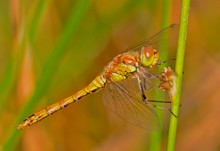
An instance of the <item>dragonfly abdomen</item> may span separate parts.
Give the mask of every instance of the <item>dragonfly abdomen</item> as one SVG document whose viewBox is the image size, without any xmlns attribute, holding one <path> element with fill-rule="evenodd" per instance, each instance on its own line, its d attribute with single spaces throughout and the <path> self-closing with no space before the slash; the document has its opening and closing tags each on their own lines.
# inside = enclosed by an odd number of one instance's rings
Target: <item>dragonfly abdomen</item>
<svg viewBox="0 0 220 151">
<path fill-rule="evenodd" d="M 18 125 L 17 129 L 24 129 L 38 122 L 43 119 L 59 110 L 63 109 L 64 108 L 70 104 L 75 102 L 79 100 L 83 97 L 88 95 L 88 94 L 96 92 L 96 91 L 105 86 L 106 80 L 102 74 L 98 76 L 90 83 L 90 84 L 83 89 L 74 94 L 73 95 L 66 98 L 45 108 L 41 110 L 40 111 L 33 114 L 27 118 L 19 125 Z"/>
</svg>

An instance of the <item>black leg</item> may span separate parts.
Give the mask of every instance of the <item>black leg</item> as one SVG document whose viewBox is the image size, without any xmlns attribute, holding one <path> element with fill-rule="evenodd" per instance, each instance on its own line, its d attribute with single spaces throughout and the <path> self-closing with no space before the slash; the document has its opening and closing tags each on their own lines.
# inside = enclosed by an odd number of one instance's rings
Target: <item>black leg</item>
<svg viewBox="0 0 220 151">
<path fill-rule="evenodd" d="M 163 103 L 173 103 L 170 101 L 165 101 L 153 100 L 148 100 L 146 101 L 150 102 Z"/>
<path fill-rule="evenodd" d="M 158 65 L 162 65 L 163 64 L 171 61 L 175 61 L 177 59 L 170 59 L 165 61 L 159 62 L 158 61 Z"/>
<path fill-rule="evenodd" d="M 146 105 L 150 106 L 161 109 L 166 110 L 167 110 L 173 115 L 177 118 L 178 118 L 178 116 L 174 114 L 170 108 L 167 108 L 159 106 L 152 104 L 147 103 L 149 104 Z M 162 103 L 162 102 L 161 101 L 161 103 Z M 168 102 L 167 101 L 167 103 L 168 103 Z"/>
<path fill-rule="evenodd" d="M 139 76 L 137 76 L 139 89 L 140 89 L 142 101 L 146 102 L 144 101 L 147 99 L 145 93 L 144 92 L 144 88 L 143 87 L 140 79 Z"/>
<path fill-rule="evenodd" d="M 173 115 L 177 118 L 178 118 L 178 116 L 174 114 L 170 108 L 167 108 L 163 107 L 148 103 L 148 102 L 161 103 L 171 103 L 171 101 L 164 101 L 152 100 L 148 100 L 145 94 L 144 90 L 143 86 L 144 87 L 141 82 L 141 78 L 140 80 L 139 76 L 136 76 L 138 81 L 138 84 L 141 94 L 142 101 L 148 106 L 150 106 L 161 109 L 166 110 L 167 110 Z"/>
</svg>

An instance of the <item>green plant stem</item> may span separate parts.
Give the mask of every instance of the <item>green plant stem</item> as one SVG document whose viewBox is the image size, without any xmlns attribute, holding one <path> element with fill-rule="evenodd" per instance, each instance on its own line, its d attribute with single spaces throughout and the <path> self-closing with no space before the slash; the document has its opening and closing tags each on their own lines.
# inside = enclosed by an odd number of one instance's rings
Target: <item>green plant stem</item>
<svg viewBox="0 0 220 151">
<path fill-rule="evenodd" d="M 32 44 L 35 39 L 33 38 L 36 38 L 37 28 L 38 30 L 39 25 L 41 22 L 42 17 L 45 9 L 49 1 L 50 0 L 40 0 L 33 15 L 33 18 L 30 23 L 29 30 L 28 35 L 29 33 L 29 40 Z"/>
<path fill-rule="evenodd" d="M 180 100 L 182 87 L 183 73 L 184 62 L 185 50 L 186 41 L 187 33 L 188 18 L 190 5 L 190 0 L 183 0 L 182 3 L 181 13 L 180 24 L 178 40 L 177 52 L 176 57 L 176 64 L 175 69 L 177 76 L 176 75 L 175 86 L 175 92 L 173 98 L 172 112 L 176 115 L 178 116 L 179 114 Z M 176 135 L 178 122 L 178 118 L 171 116 L 169 130 L 168 138 L 167 151 L 174 151 L 175 149 Z"/>
<path fill-rule="evenodd" d="M 155 131 L 157 132 L 153 132 L 151 136 L 151 140 L 149 146 L 149 151 L 157 151 L 161 150 L 162 136 L 163 131 Z M 162 29 L 168 26 L 169 24 L 169 19 L 171 10 L 171 6 L 172 0 L 164 0 L 163 2 L 162 15 L 163 13 L 162 17 L 162 21 L 161 25 Z M 165 52 L 162 54 L 164 55 L 160 57 L 164 59 L 162 60 L 167 60 L 168 58 L 168 43 L 169 41 L 165 39 L 163 40 L 166 40 L 166 42 L 164 42 L 165 47 L 162 47 L 165 49 L 161 51 Z M 160 111 L 157 112 L 161 120 L 163 117 L 163 113 Z M 157 93 L 156 95 L 160 96 L 162 98 L 164 97 L 160 95 L 162 94 Z"/>
<path fill-rule="evenodd" d="M 162 17 L 162 21 L 161 26 L 162 24 L 162 29 L 166 27 L 170 24 L 170 18 L 168 17 L 170 17 L 172 2 L 172 0 L 164 0 L 163 2 L 163 6 L 162 10 L 163 8 L 162 12 L 163 16 Z"/>
<path fill-rule="evenodd" d="M 76 32 L 79 26 L 84 14 L 86 12 L 89 1 L 87 0 L 81 0 L 77 6 L 73 9 L 69 19 L 58 41 L 56 46 L 55 46 L 52 54 L 48 60 L 44 68 L 41 78 L 38 80 L 35 92 L 34 93 L 22 110 L 17 119 L 15 123 L 13 124 L 10 132 L 7 139 L 2 148 L 2 150 L 7 151 L 15 150 L 14 149 L 19 139 L 21 132 L 22 131 L 17 130 L 16 127 L 27 115 L 27 113 L 30 113 L 41 98 L 47 89 L 51 80 L 57 69 L 56 69 L 63 56 L 67 51 L 68 45 L 70 42 L 73 36 Z"/>
</svg>

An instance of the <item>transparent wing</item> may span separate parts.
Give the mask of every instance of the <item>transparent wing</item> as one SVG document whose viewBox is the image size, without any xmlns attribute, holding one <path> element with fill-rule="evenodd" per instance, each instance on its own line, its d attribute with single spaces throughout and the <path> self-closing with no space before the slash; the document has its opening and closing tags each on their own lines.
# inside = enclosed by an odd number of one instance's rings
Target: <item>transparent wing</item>
<svg viewBox="0 0 220 151">
<path fill-rule="evenodd" d="M 135 78 L 129 78 L 124 81 L 122 81 L 115 83 L 110 83 L 108 84 L 103 92 L 103 100 L 105 105 L 113 112 L 122 119 L 131 124 L 148 130 L 151 129 L 157 129 L 161 128 L 160 123 L 160 122 L 153 107 L 149 106 L 142 101 L 141 94 L 138 84 L 137 79 Z M 149 83 L 150 84 L 148 80 L 145 80 L 148 85 L 150 87 Z M 144 80 L 141 76 L 142 83 Z"/>
<path fill-rule="evenodd" d="M 177 44 L 178 30 L 178 25 L 176 24 L 171 24 L 171 25 L 164 29 L 159 32 L 151 37 L 145 40 L 135 44 L 133 46 L 129 47 L 122 52 L 135 51 L 141 52 L 140 51 L 143 46 L 150 45 L 154 48 L 158 50 L 159 51 L 161 56 L 163 56 L 163 53 L 167 53 L 165 52 L 169 51 L 169 57 L 173 59 L 173 57 L 175 57 L 176 48 Z M 163 61 L 163 58 L 162 59 Z"/>
</svg>

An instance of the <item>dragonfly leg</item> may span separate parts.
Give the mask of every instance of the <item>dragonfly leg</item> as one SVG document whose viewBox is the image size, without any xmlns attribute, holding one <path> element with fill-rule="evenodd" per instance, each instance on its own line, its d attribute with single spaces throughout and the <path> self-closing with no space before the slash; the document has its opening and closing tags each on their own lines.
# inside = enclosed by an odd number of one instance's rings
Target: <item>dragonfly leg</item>
<svg viewBox="0 0 220 151">
<path fill-rule="evenodd" d="M 145 90 L 146 91 L 153 89 L 153 87 L 148 89 L 146 87 L 146 80 L 144 77 L 144 82 L 141 82 L 141 80 L 139 76 L 135 76 L 137 77 L 138 84 L 141 94 L 142 101 L 146 104 L 149 104 L 147 102 L 148 100 L 145 94 Z"/>
<path fill-rule="evenodd" d="M 163 64 L 171 61 L 175 61 L 177 59 L 168 59 L 170 60 L 160 61 L 156 64 L 161 65 Z"/>
<path fill-rule="evenodd" d="M 146 100 L 149 102 L 162 103 L 173 103 L 170 101 L 165 101 L 153 100 Z"/>
<path fill-rule="evenodd" d="M 178 118 L 178 116 L 174 114 L 170 108 L 167 108 L 152 104 L 148 103 L 148 102 L 163 103 L 171 103 L 171 101 L 164 101 L 152 100 L 148 100 L 144 92 L 143 86 L 139 77 L 140 76 L 137 76 L 138 84 L 141 94 L 142 100 L 147 106 L 152 106 L 153 107 L 162 109 L 167 110 L 173 115 L 177 118 Z"/>
<path fill-rule="evenodd" d="M 174 114 L 170 108 L 168 108 L 156 105 L 148 103 L 145 104 L 148 106 L 149 106 L 161 109 L 166 110 L 167 110 L 173 115 L 177 118 L 179 117 L 175 114 L 175 112 Z M 151 102 L 162 103 L 173 103 L 170 101 L 163 101 L 151 100 L 147 100 L 147 102 Z M 145 102 L 146 102 L 146 101 L 145 100 Z"/>
<path fill-rule="evenodd" d="M 177 118 L 178 118 L 178 116 L 172 112 L 173 111 L 169 108 L 164 107 L 152 104 L 148 103 L 145 104 L 148 106 L 149 106 L 161 109 L 166 110 L 167 110 L 173 115 Z M 151 100 L 147 100 L 148 102 L 152 102 L 163 103 L 172 103 L 169 101 L 161 101 Z M 146 102 L 147 101 L 145 101 L 145 102 Z"/>
<path fill-rule="evenodd" d="M 138 72 L 140 74 L 144 77 L 147 76 L 147 77 L 159 79 L 161 77 L 159 75 L 162 73 L 158 74 L 154 74 L 145 70 L 144 67 L 140 66 Z"/>
<path fill-rule="evenodd" d="M 161 74 L 153 74 L 149 72 L 146 72 L 147 76 L 152 78 L 156 78 L 159 79 L 161 77 L 159 75 Z"/>
<path fill-rule="evenodd" d="M 143 91 L 147 91 L 151 90 L 157 86 L 153 86 L 149 87 L 148 85 L 149 88 L 147 88 L 147 82 L 146 76 L 152 78 L 160 79 L 159 73 L 158 75 L 155 75 L 149 72 L 142 73 L 141 71 L 143 70 L 144 71 L 140 66 L 140 70 L 142 70 L 137 73 L 140 74 L 143 78 L 143 82 L 141 82 L 140 77 L 137 75 L 135 75 L 138 80 L 138 84 L 141 91 L 142 89 L 143 94 L 145 92 Z"/>
<path fill-rule="evenodd" d="M 140 80 L 139 76 L 137 76 L 138 84 L 141 94 L 142 101 L 145 102 L 147 98 L 144 92 L 144 90 L 143 86 L 141 82 L 141 78 Z M 144 81 L 144 83 L 145 83 L 145 82 Z M 144 87 L 145 87 L 145 86 L 144 85 Z"/>
<path fill-rule="evenodd" d="M 170 103 L 171 104 L 173 102 L 169 101 L 165 101 L 153 100 L 146 100 L 149 102 L 162 103 Z M 181 104 L 178 106 L 181 107 L 183 105 Z"/>
</svg>

